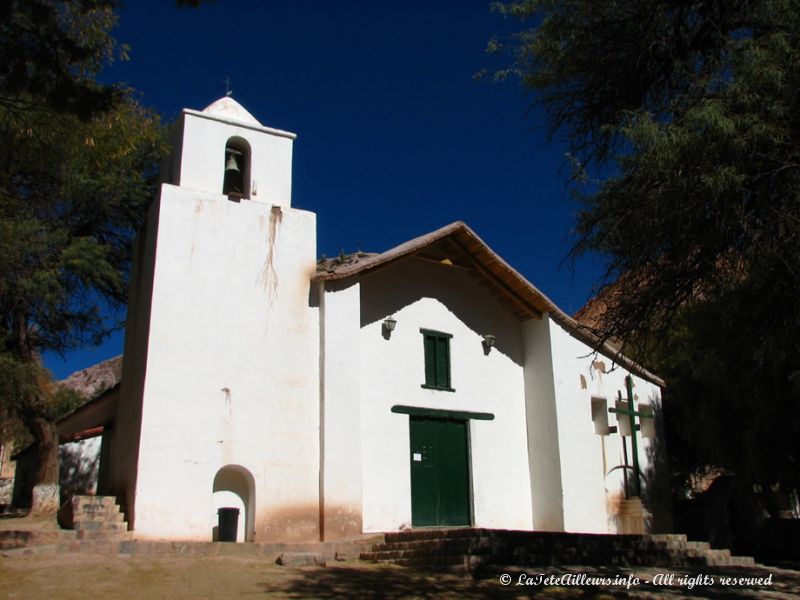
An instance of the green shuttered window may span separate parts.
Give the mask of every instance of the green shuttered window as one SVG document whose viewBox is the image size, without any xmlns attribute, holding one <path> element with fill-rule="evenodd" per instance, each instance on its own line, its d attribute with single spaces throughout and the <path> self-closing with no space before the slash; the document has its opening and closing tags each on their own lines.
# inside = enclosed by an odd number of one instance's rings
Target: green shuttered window
<svg viewBox="0 0 800 600">
<path fill-rule="evenodd" d="M 425 382 L 421 387 L 448 391 L 455 391 L 451 386 L 450 361 L 450 344 L 451 334 L 429 330 L 421 329 L 424 341 L 425 371 Z"/>
</svg>

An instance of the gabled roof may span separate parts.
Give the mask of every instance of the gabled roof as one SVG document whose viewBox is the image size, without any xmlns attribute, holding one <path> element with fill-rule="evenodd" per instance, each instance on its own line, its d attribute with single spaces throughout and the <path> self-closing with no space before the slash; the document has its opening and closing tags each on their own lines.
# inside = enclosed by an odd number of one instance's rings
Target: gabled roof
<svg viewBox="0 0 800 600">
<path fill-rule="evenodd" d="M 471 229 L 463 222 L 457 221 L 432 232 L 410 240 L 383 253 L 368 255 L 362 258 L 341 264 L 321 263 L 315 279 L 319 281 L 327 281 L 343 279 L 356 275 L 362 275 L 393 263 L 405 257 L 413 255 L 425 259 L 466 269 L 476 278 L 479 284 L 486 288 L 513 314 L 521 320 L 540 318 L 543 313 L 558 310 L 554 303 L 500 257 Z"/>
<path fill-rule="evenodd" d="M 498 302 L 521 321 L 533 318 L 541 318 L 546 312 L 572 335 L 611 358 L 620 365 L 658 385 L 665 386 L 664 381 L 620 353 L 619 349 L 607 343 L 598 346 L 599 339 L 591 330 L 568 315 L 543 293 L 498 255 L 470 228 L 463 222 L 457 221 L 432 232 L 410 240 L 380 254 L 360 254 L 340 259 L 320 261 L 314 281 L 335 281 L 368 274 L 410 256 L 463 268 L 496 298 Z"/>
</svg>

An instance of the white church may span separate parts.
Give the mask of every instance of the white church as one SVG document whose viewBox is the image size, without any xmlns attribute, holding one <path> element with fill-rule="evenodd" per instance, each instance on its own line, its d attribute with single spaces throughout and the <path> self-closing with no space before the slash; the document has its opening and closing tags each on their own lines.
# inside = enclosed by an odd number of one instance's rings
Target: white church
<svg viewBox="0 0 800 600">
<path fill-rule="evenodd" d="M 662 530 L 669 526 L 660 415 L 662 380 L 607 347 L 594 354 L 592 336 L 494 252 L 464 223 L 456 222 L 379 254 L 357 254 L 317 262 L 315 214 L 291 206 L 293 133 L 265 126 L 228 96 L 200 111 L 184 109 L 173 131 L 173 154 L 163 170 L 163 183 L 137 242 L 128 314 L 121 385 L 61 421 L 62 437 L 94 437 L 100 463 L 97 493 L 118 496 L 137 539 L 213 540 L 218 535 L 218 508 L 238 508 L 238 541 L 317 541 L 418 527 L 462 527 L 607 533 Z"/>
</svg>

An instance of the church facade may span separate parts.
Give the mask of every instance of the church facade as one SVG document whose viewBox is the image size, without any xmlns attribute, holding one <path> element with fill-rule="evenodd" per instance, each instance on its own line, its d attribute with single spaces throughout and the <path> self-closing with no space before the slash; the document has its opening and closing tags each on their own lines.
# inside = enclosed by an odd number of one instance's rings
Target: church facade
<svg viewBox="0 0 800 600">
<path fill-rule="evenodd" d="M 454 223 L 380 254 L 358 254 L 317 262 L 315 214 L 291 207 L 291 171 L 294 134 L 263 126 L 232 98 L 223 98 L 202 111 L 184 110 L 174 129 L 173 154 L 163 170 L 163 183 L 138 240 L 129 303 L 121 387 L 90 425 L 103 426 L 99 491 L 119 496 L 137 539 L 216 540 L 219 508 L 239 509 L 237 540 L 277 541 L 333 539 L 413 527 L 448 526 L 609 533 L 623 531 L 629 484 L 638 460 L 645 527 L 658 528 L 666 500 L 660 470 L 663 459 L 660 413 L 662 380 L 607 348 L 593 355 L 591 335 L 497 255 L 463 222 Z M 628 376 L 637 420 L 608 409 L 624 409 Z"/>
</svg>

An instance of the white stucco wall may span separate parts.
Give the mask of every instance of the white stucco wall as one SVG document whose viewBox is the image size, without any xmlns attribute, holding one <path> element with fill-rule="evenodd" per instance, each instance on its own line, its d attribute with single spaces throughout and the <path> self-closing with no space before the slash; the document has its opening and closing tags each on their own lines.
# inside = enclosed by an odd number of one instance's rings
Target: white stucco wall
<svg viewBox="0 0 800 600">
<path fill-rule="evenodd" d="M 311 284 L 316 265 L 316 215 L 291 208 L 292 134 L 263 127 L 237 104 L 220 100 L 204 112 L 184 111 L 174 130 L 174 159 L 165 170 L 161 195 L 152 208 L 137 249 L 126 338 L 124 372 L 111 456 L 110 484 L 112 492 L 124 497 L 137 537 L 210 540 L 220 505 L 241 508 L 239 539 L 270 541 L 332 539 L 364 532 L 395 530 L 411 524 L 409 415 L 392 412 L 393 406 L 492 414 L 493 420 L 468 419 L 472 523 L 475 527 L 613 532 L 608 500 L 619 492 L 619 481 L 605 474 L 622 459 L 620 437 L 596 435 L 592 421 L 591 396 L 607 398 L 610 407 L 627 372 L 592 365 L 591 350 L 548 316 L 521 323 L 464 269 L 412 256 L 344 282 Z M 250 150 L 250 199 L 231 201 L 222 194 L 225 144 L 232 136 L 245 140 Z M 450 334 L 451 391 L 425 389 L 423 328 Z M 635 377 L 638 400 L 659 406 L 659 389 Z M 650 469 L 652 448 L 646 439 L 639 449 L 643 470 Z M 398 321 L 388 340 L 381 324 L 391 314 Z M 497 345 L 487 355 L 481 342 L 486 334 L 496 335 Z"/>
<path fill-rule="evenodd" d="M 447 410 L 492 413 L 495 420 L 469 420 L 473 522 L 476 527 L 531 529 L 531 503 L 527 451 L 521 335 L 518 321 L 504 309 L 463 270 L 411 257 L 361 279 L 360 381 L 363 479 L 363 518 L 365 531 L 396 530 L 411 523 L 409 415 L 391 413 L 392 406 L 399 405 Z M 425 389 L 420 386 L 424 381 L 424 358 L 422 328 L 453 334 L 450 343 L 452 392 Z M 382 335 L 382 320 L 392 314 L 398 323 L 389 340 Z M 497 337 L 497 346 L 485 356 L 481 337 L 489 333 Z"/>
<path fill-rule="evenodd" d="M 122 376 L 113 432 L 110 437 L 110 463 L 108 471 L 110 489 L 124 506 L 129 525 L 135 525 L 136 483 L 138 472 L 142 409 L 142 398 L 146 374 L 147 356 L 149 345 L 151 302 L 159 217 L 161 202 L 155 201 L 150 207 L 144 226 L 138 235 L 134 245 L 133 267 L 127 308 Z"/>
<path fill-rule="evenodd" d="M 324 518 L 322 535 L 326 540 L 357 535 L 362 532 L 362 495 L 361 390 L 360 287 L 356 281 L 340 284 L 321 284 L 319 294 L 320 302 L 321 350 L 320 355 L 322 384 L 320 392 L 320 403 L 322 414 L 322 429 L 321 434 L 322 452 L 321 469 Z"/>
<path fill-rule="evenodd" d="M 528 449 L 531 489 L 533 529 L 561 532 L 564 528 L 563 501 L 559 430 L 554 377 L 553 352 L 550 323 L 549 318 L 531 319 L 521 324 L 523 336 L 526 415 L 528 438 Z"/>
<path fill-rule="evenodd" d="M 233 202 L 221 195 L 166 185 L 162 186 L 149 334 L 136 488 L 135 529 L 137 537 L 211 540 L 209 521 L 215 512 L 211 486 L 220 467 L 236 464 L 249 472 L 255 480 L 255 540 L 318 538 L 318 334 L 317 309 L 309 305 L 310 278 L 315 270 L 315 217 L 312 213 L 250 201 Z"/>
<path fill-rule="evenodd" d="M 609 407 L 613 407 L 619 390 L 626 399 L 625 378 L 630 372 L 615 365 L 610 358 L 593 354 L 591 348 L 571 335 L 548 315 L 552 348 L 563 495 L 564 527 L 566 531 L 608 533 L 616 532 L 616 523 L 609 509 L 609 502 L 623 493 L 621 487 L 621 471 L 606 475 L 614 466 L 623 464 L 622 443 L 619 433 L 602 436 L 595 433 L 592 418 L 591 397 L 607 398 Z M 660 389 L 655 384 L 633 375 L 635 399 L 640 407 L 642 403 L 660 407 Z M 639 442 L 639 459 L 642 472 L 647 473 L 653 462 L 650 450 L 653 441 L 637 435 Z M 609 414 L 609 426 L 618 425 L 614 414 Z M 629 465 L 633 461 L 629 454 Z"/>
</svg>

